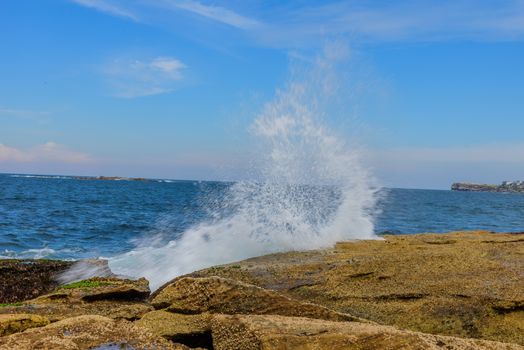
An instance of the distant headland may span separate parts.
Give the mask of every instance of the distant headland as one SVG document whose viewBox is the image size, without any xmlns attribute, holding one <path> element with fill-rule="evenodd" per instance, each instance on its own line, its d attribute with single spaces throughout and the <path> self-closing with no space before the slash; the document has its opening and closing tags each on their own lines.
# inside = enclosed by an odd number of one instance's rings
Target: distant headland
<svg viewBox="0 0 524 350">
<path fill-rule="evenodd" d="M 524 181 L 505 181 L 498 185 L 486 184 L 464 183 L 453 183 L 450 190 L 457 191 L 485 192 L 505 192 L 520 193 L 524 193 Z"/>
</svg>

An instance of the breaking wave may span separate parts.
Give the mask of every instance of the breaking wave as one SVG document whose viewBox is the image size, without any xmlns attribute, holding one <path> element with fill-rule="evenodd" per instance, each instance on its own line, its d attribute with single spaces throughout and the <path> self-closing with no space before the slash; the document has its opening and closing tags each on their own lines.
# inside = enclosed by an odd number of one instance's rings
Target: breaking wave
<svg viewBox="0 0 524 350">
<path fill-rule="evenodd" d="M 213 219 L 194 226 L 175 238 L 168 239 L 161 244 L 142 243 L 133 250 L 110 259 L 109 266 L 117 274 L 135 277 L 147 277 L 153 290 L 175 277 L 198 269 L 274 252 L 311 249 L 331 246 L 339 240 L 376 238 L 373 232 L 373 213 L 377 197 L 378 188 L 366 168 L 361 165 L 359 151 L 340 138 L 326 123 L 318 98 L 337 91 L 327 91 L 325 77 L 333 78 L 334 74 L 320 74 L 328 65 L 318 63 L 315 67 L 315 79 L 294 79 L 282 90 L 277 91 L 274 100 L 266 105 L 263 111 L 253 122 L 249 131 L 256 141 L 257 149 L 250 165 L 252 175 L 250 180 L 236 182 L 229 187 L 224 197 L 214 203 L 210 208 Z"/>
</svg>

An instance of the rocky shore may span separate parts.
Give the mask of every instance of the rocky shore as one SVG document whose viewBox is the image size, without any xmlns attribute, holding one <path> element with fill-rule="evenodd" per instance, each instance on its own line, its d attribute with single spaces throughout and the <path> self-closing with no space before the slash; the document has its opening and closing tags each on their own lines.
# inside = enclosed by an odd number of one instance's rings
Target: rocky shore
<svg viewBox="0 0 524 350">
<path fill-rule="evenodd" d="M 432 234 L 385 236 L 383 240 L 342 242 L 330 249 L 273 254 L 210 268 L 176 278 L 151 294 L 146 279 L 132 280 L 119 278 L 106 271 L 103 276 L 65 284 L 58 283 L 72 263 L 55 261 L 5 260 L 0 262 L 0 324 L 0 349 L 227 349 L 524 349 L 524 233 L 495 234 L 486 232 L 456 232 L 447 234 Z"/>
</svg>

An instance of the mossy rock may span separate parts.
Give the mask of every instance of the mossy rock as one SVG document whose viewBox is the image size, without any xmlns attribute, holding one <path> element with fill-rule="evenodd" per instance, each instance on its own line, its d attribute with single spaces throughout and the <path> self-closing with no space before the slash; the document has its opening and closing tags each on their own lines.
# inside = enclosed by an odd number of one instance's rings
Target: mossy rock
<svg viewBox="0 0 524 350">
<path fill-rule="evenodd" d="M 47 326 L 50 322 L 47 318 L 42 316 L 30 314 L 0 314 L 0 337 L 9 335 L 15 333 L 21 332 L 27 329 L 37 327 Z"/>
<path fill-rule="evenodd" d="M 86 288 L 93 288 L 113 285 L 113 283 L 111 282 L 102 281 L 94 280 L 82 280 L 84 281 L 80 281 L 64 285 L 59 286 L 58 289 L 67 289 Z"/>
<path fill-rule="evenodd" d="M 146 279 L 142 278 L 137 280 L 121 279 L 110 277 L 108 278 L 97 277 L 64 285 L 57 287 L 51 294 L 44 295 L 32 301 L 38 303 L 63 302 L 67 303 L 84 302 L 89 302 L 105 300 L 122 301 L 142 301 L 147 299 L 150 294 L 149 283 Z"/>
</svg>

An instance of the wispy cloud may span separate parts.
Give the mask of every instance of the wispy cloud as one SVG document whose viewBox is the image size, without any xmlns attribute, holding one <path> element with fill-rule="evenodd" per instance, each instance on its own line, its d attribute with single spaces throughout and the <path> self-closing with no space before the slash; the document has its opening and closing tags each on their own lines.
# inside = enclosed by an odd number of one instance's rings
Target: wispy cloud
<svg viewBox="0 0 524 350">
<path fill-rule="evenodd" d="M 245 30 L 254 30 L 262 24 L 258 20 L 245 16 L 224 7 L 213 5 L 206 5 L 200 2 L 191 0 L 165 0 L 160 2 L 160 4 L 171 8 L 184 10 L 221 23 Z"/>
<path fill-rule="evenodd" d="M 13 162 L 17 163 L 46 162 L 73 163 L 84 163 L 91 162 L 92 158 L 87 154 L 70 150 L 64 146 L 53 142 L 49 142 L 27 149 L 22 149 L 8 146 L 0 143 L 0 162 Z"/>
<path fill-rule="evenodd" d="M 260 39 L 270 44 L 284 45 L 294 42 L 303 43 L 324 37 L 344 35 L 356 40 L 381 42 L 388 41 L 420 41 L 463 40 L 515 40 L 524 38 L 524 2 L 511 0 L 494 3 L 489 1 L 458 0 L 453 2 L 435 1 L 416 2 L 412 1 L 385 2 L 381 5 L 352 1 L 340 1 L 314 6 L 307 6 L 295 8 L 276 18 L 268 19 L 273 24 L 258 34 Z"/>
<path fill-rule="evenodd" d="M 253 42 L 263 45 L 287 48 L 291 47 L 320 45 L 325 38 L 347 36 L 354 40 L 375 41 L 424 41 L 447 40 L 524 40 L 524 2 L 517 0 L 489 1 L 458 0 L 454 1 L 444 1 L 430 0 L 422 2 L 409 0 L 392 2 L 334 1 L 314 3 L 300 2 L 284 3 L 235 3 L 220 1 L 209 2 L 192 0 L 150 0 L 146 2 L 117 0 L 70 0 L 111 14 L 138 20 L 134 13 L 147 14 L 147 23 L 163 26 L 171 26 L 175 19 L 185 15 L 196 15 L 215 23 L 225 24 L 245 33 Z M 166 15 L 174 20 L 166 20 Z"/>
<path fill-rule="evenodd" d="M 105 65 L 103 71 L 107 78 L 112 90 L 112 94 L 118 97 L 129 98 L 167 93 L 175 89 L 176 83 L 183 78 L 182 71 L 187 67 L 180 60 L 170 57 L 159 57 L 149 60 L 116 59 Z"/>
<path fill-rule="evenodd" d="M 136 21 L 138 21 L 138 17 L 134 14 L 128 9 L 123 6 L 117 5 L 109 1 L 105 0 L 69 0 L 77 4 L 94 9 L 98 11 L 110 14 L 116 16 L 122 17 Z"/>
</svg>

